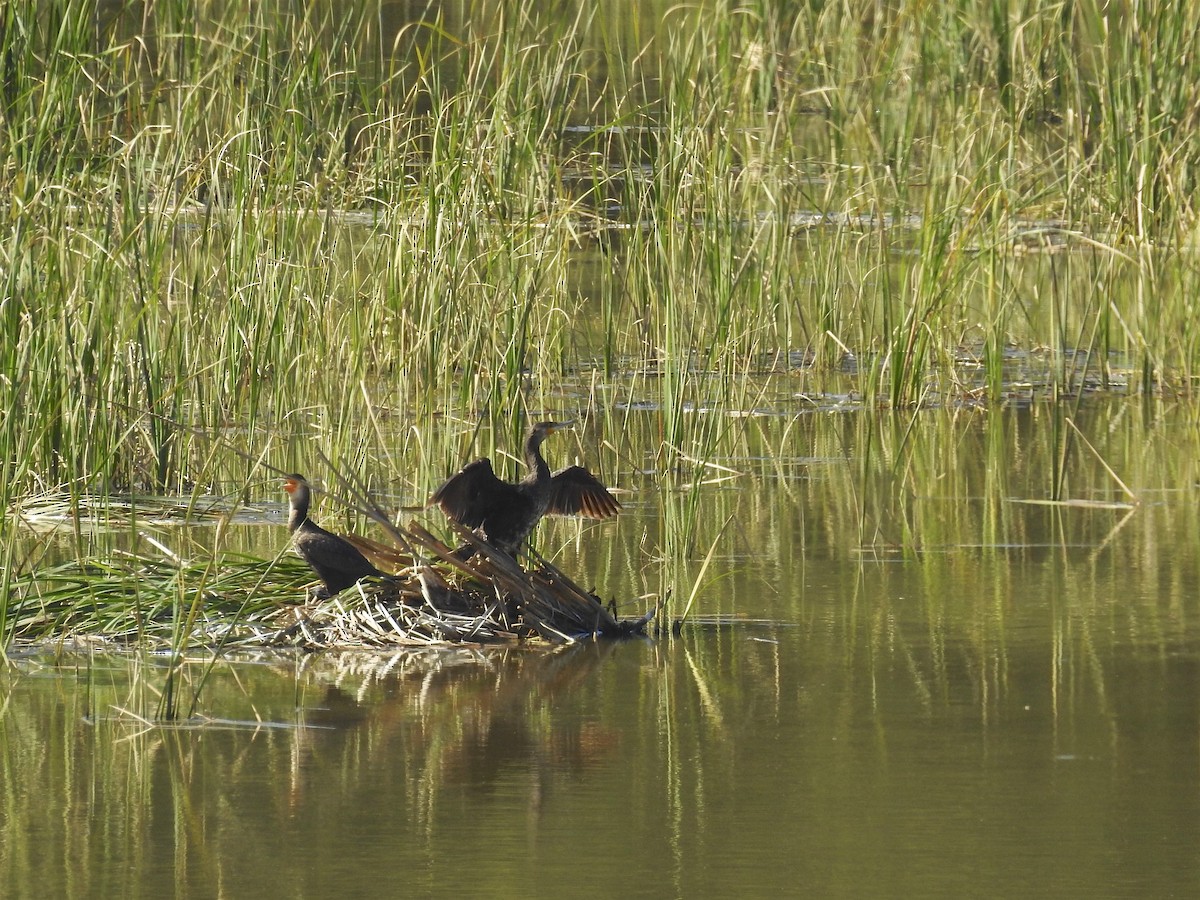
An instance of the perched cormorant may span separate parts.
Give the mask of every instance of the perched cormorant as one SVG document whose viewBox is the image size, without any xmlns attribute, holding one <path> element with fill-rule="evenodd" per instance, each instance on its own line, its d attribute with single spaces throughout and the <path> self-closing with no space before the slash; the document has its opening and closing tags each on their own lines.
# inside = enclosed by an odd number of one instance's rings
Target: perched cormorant
<svg viewBox="0 0 1200 900">
<path fill-rule="evenodd" d="M 472 462 L 438 488 L 429 502 L 439 505 L 448 517 L 475 531 L 486 543 L 513 556 L 543 515 L 576 515 L 603 520 L 617 514 L 622 507 L 598 479 L 581 466 L 566 467 L 552 474 L 539 449 L 546 437 L 571 423 L 546 421 L 534 424 L 525 442 L 524 453 L 528 474 L 516 484 L 501 481 L 495 474 L 490 460 L 485 458 Z M 471 551 L 468 545 L 459 549 L 459 554 Z"/>
<path fill-rule="evenodd" d="M 320 527 L 308 517 L 311 495 L 310 486 L 301 474 L 286 475 L 282 486 L 290 496 L 290 514 L 288 524 L 296 550 L 320 578 L 324 585 L 323 591 L 317 590 L 317 598 L 333 596 L 367 576 L 387 577 L 373 565 L 347 540 Z"/>
</svg>

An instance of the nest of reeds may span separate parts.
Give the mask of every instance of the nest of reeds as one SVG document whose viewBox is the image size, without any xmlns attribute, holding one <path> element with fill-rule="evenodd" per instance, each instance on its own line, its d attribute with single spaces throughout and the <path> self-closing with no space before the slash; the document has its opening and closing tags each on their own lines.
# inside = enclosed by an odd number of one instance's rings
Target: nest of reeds
<svg viewBox="0 0 1200 900">
<path fill-rule="evenodd" d="M 293 607 L 286 615 L 293 620 L 268 638 L 268 644 L 301 646 L 307 649 L 345 649 L 442 644 L 504 644 L 536 639 L 567 644 L 584 639 L 626 637 L 643 634 L 657 610 L 635 619 L 619 620 L 597 595 L 582 588 L 540 556 L 528 570 L 511 557 L 489 546 L 465 528 L 458 532 L 476 551 L 468 560 L 419 525 L 411 522 L 408 529 L 388 529 L 407 546 L 401 551 L 358 538 L 353 543 L 377 560 L 384 553 L 403 563 L 389 579 L 367 579 L 334 597 Z"/>
</svg>

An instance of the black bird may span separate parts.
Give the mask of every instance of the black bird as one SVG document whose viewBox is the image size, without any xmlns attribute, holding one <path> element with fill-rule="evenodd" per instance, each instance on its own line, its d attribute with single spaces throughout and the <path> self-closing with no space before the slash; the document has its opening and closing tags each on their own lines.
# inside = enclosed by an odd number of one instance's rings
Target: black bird
<svg viewBox="0 0 1200 900">
<path fill-rule="evenodd" d="M 308 517 L 311 495 L 310 486 L 302 475 L 291 474 L 284 477 L 283 488 L 290 496 L 290 514 L 288 524 L 296 550 L 323 582 L 324 588 L 317 591 L 315 596 L 319 599 L 332 596 L 368 576 L 387 577 L 366 559 L 359 550 L 343 538 L 320 527 Z"/>
<path fill-rule="evenodd" d="M 566 467 L 552 474 L 540 451 L 540 446 L 547 436 L 572 423 L 547 421 L 534 424 L 525 442 L 524 453 L 528 474 L 516 484 L 502 481 L 495 475 L 490 459 L 484 458 L 472 462 L 438 488 L 429 502 L 439 505 L 448 517 L 469 528 L 494 547 L 513 556 L 544 515 L 576 515 L 603 520 L 617 514 L 622 507 L 598 479 L 581 466 Z M 468 545 L 457 550 L 456 555 L 471 554 Z"/>
</svg>

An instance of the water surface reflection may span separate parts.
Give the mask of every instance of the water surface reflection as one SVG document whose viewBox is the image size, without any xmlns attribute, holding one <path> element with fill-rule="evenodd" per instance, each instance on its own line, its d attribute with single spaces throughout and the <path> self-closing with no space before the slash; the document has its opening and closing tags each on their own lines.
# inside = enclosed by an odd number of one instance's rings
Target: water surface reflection
<svg viewBox="0 0 1200 900">
<path fill-rule="evenodd" d="M 203 706 L 232 721 L 188 728 L 147 727 L 132 716 L 161 671 L 151 659 L 75 657 L 53 665 L 25 659 L 5 676 L 0 876 L 22 896 L 265 895 L 306 897 L 462 893 L 525 896 L 563 888 L 584 896 L 856 895 L 1182 894 L 1200 875 L 1194 839 L 1198 802 L 1195 640 L 1150 647 L 1124 638 L 1097 642 L 1014 623 L 1002 646 L 942 633 L 915 607 L 855 618 L 845 603 L 828 604 L 802 624 L 726 623 L 699 626 L 672 641 L 590 645 L 559 653 L 458 651 L 374 657 L 332 654 L 220 664 L 204 687 Z"/>
</svg>

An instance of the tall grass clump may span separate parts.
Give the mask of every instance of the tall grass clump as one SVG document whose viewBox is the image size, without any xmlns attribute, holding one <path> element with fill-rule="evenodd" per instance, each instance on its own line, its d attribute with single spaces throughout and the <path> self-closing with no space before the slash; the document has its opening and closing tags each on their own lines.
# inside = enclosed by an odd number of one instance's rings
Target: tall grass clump
<svg viewBox="0 0 1200 900">
<path fill-rule="evenodd" d="M 848 393 L 868 408 L 910 409 L 1003 398 L 1012 350 L 1046 357 L 1060 397 L 1110 386 L 1147 392 L 1191 389 L 1199 351 L 1189 298 L 1195 289 L 1196 58 L 1191 49 L 1199 12 L 1135 3 L 807 3 L 785 11 L 773 3 L 642 4 L 628 17 L 508 2 L 398 11 L 378 1 L 281 10 L 261 5 L 13 3 L 0 8 L 0 189 L 7 203 L 0 227 L 0 394 L 5 508 L 33 493 L 252 491 L 257 461 L 276 453 L 301 470 L 326 461 L 411 504 L 477 445 L 516 443 L 529 416 L 589 414 L 608 464 L 649 471 L 688 499 L 669 510 L 681 574 L 712 546 L 693 500 L 746 435 L 746 414 L 766 403 L 767 379 L 803 375 L 854 379 Z M 627 435 L 632 410 L 653 412 L 653 427 Z M 684 575 L 666 578 L 675 594 L 690 592 Z"/>
<path fill-rule="evenodd" d="M 321 236 L 311 223 L 318 212 L 303 213 L 300 174 L 311 175 L 310 161 L 297 158 L 304 148 L 286 121 L 272 123 L 267 114 L 295 98 L 235 90 L 237 74 L 257 85 L 275 82 L 263 39 L 249 21 L 238 34 L 181 38 L 191 56 L 169 49 L 173 30 L 159 36 L 155 53 L 87 16 L 88 4 L 64 4 L 64 20 L 18 4 L 7 7 L 8 24 L 67 73 L 38 80 L 33 73 L 17 73 L 5 135 L 19 170 L 8 172 L 20 200 L 11 218 L 5 306 L 14 327 L 8 337 L 29 356 L 10 389 L 37 397 L 42 410 L 57 410 L 58 426 L 34 449 L 32 463 L 47 482 L 94 477 L 120 487 L 179 488 L 198 461 L 186 434 L 169 426 L 169 420 L 218 428 L 229 419 L 256 424 L 268 377 L 292 389 L 306 373 L 294 371 L 296 342 L 288 333 L 302 330 L 304 303 L 293 299 L 307 292 L 277 242 L 300 248 Z M 213 84 L 178 81 L 177 60 L 197 66 Z M 32 110 L 59 110 L 53 122 L 32 116 Z M 54 155 L 44 152 L 50 131 L 58 142 Z M 274 216 L 249 213 L 266 205 L 276 207 Z M 238 110 L 220 108 L 221 101 L 242 101 Z M 65 49 L 63 33 L 76 41 Z M 37 405 L 21 407 L 37 417 Z"/>
<path fill-rule="evenodd" d="M 92 476 L 120 485 L 183 488 L 208 445 L 168 420 L 215 431 L 236 422 L 248 449 L 258 429 L 318 430 L 333 458 L 361 456 L 349 434 L 382 401 L 401 418 L 546 405 L 546 384 L 599 358 L 574 337 L 590 308 L 571 287 L 578 249 L 592 232 L 612 235 L 593 295 L 603 298 L 602 353 L 609 372 L 651 365 L 665 440 L 701 457 L 719 436 L 691 435 L 685 410 L 694 405 L 745 406 L 754 396 L 744 386 L 772 354 L 797 350 L 824 366 L 857 356 L 871 398 L 901 407 L 949 389 L 960 344 L 1052 343 L 1034 301 L 1018 291 L 1026 261 L 1010 250 L 1051 227 L 1118 250 L 1124 235 L 1169 236 L 1189 221 L 1187 117 L 1188 78 L 1167 81 L 1163 61 L 1135 45 L 1120 11 L 1088 4 L 1061 8 L 852 4 L 781 12 L 767 3 L 660 9 L 641 44 L 587 14 L 558 19 L 516 3 L 386 25 L 373 3 L 340 14 L 228 8 L 206 18 L 180 3 L 97 16 L 87 3 L 5 6 L 4 183 L 13 200 L 5 227 L 4 318 L 25 366 L 6 391 L 36 395 L 62 411 L 61 425 L 41 435 L 29 464 L 47 483 Z M 1192 364 L 1172 322 L 1143 312 L 1111 327 L 1118 301 L 1085 309 L 1086 327 L 1063 332 L 1068 342 L 1104 339 L 1113 350 L 1140 348 L 1155 379 Z M 1171 47 L 1182 47 L 1186 29 L 1132 6 L 1125 14 Z M 1144 277 L 1137 308 L 1161 307 L 1156 277 Z M 1126 254 L 1132 266 L 1153 272 L 1157 257 Z M 1106 139 L 1121 120 L 1133 126 L 1120 142 Z"/>
</svg>

